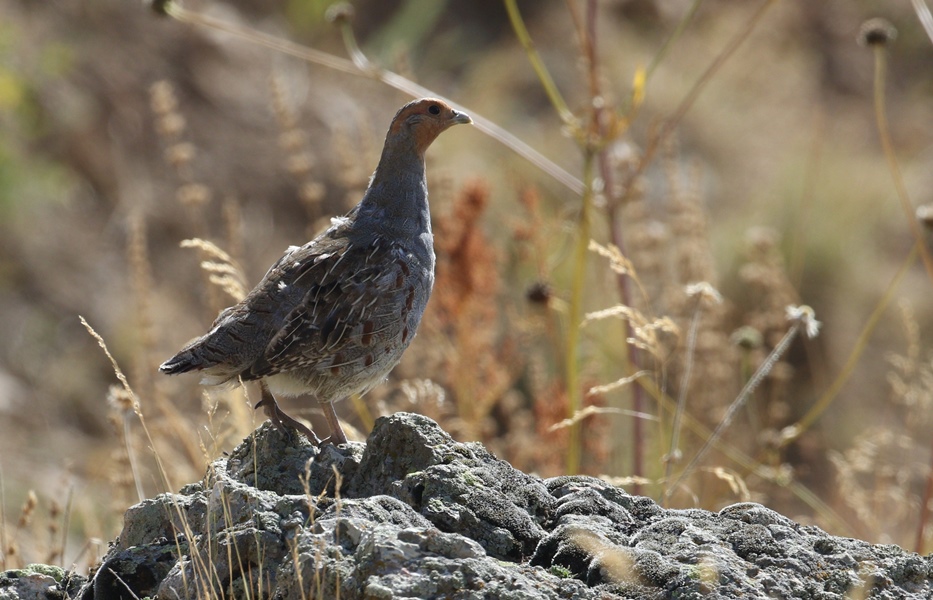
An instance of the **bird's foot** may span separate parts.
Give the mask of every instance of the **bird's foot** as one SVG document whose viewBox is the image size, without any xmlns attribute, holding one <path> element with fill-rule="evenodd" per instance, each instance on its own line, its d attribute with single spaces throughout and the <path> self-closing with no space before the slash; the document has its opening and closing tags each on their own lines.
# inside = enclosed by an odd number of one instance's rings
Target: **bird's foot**
<svg viewBox="0 0 933 600">
<path fill-rule="evenodd" d="M 321 440 L 312 429 L 292 417 L 283 411 L 278 405 L 274 397 L 264 384 L 262 386 L 262 397 L 258 403 L 254 406 L 254 409 L 263 408 L 266 415 L 276 428 L 291 439 L 292 434 L 296 432 L 303 435 L 315 445 L 319 447 L 326 442 Z"/>
</svg>

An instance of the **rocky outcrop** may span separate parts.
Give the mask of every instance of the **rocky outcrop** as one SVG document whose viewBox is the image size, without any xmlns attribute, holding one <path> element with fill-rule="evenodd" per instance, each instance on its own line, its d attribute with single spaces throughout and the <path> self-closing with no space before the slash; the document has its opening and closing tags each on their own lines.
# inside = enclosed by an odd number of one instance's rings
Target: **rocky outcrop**
<svg viewBox="0 0 933 600">
<path fill-rule="evenodd" d="M 139 504 L 126 511 L 124 530 L 79 596 L 88 600 L 156 596 L 160 598 L 405 598 L 601 599 L 618 598 L 928 598 L 933 596 L 933 560 L 901 549 L 832 536 L 815 527 L 802 526 L 760 505 L 743 502 L 717 512 L 663 509 L 648 498 L 633 496 L 596 478 L 580 476 L 542 479 L 520 472 L 491 455 L 480 444 L 456 442 L 427 417 L 402 413 L 379 420 L 367 443 L 319 449 L 283 435 L 265 424 L 228 456 L 214 462 L 203 481 Z"/>
</svg>

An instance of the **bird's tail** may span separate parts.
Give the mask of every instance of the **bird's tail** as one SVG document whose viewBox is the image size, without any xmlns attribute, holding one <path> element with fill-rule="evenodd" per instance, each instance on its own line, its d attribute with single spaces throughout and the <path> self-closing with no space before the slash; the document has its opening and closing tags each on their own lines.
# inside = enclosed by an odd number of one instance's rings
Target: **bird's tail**
<svg viewBox="0 0 933 600">
<path fill-rule="evenodd" d="M 201 371 L 201 384 L 212 386 L 235 385 L 238 381 L 242 369 L 214 361 L 204 355 L 203 349 L 196 341 L 162 364 L 159 368 L 161 373 L 169 375 L 181 374 L 193 371 Z"/>
<path fill-rule="evenodd" d="M 159 368 L 160 373 L 171 375 L 184 373 L 204 368 L 203 362 L 199 359 L 191 349 L 184 349 L 168 360 L 163 363 Z"/>
</svg>

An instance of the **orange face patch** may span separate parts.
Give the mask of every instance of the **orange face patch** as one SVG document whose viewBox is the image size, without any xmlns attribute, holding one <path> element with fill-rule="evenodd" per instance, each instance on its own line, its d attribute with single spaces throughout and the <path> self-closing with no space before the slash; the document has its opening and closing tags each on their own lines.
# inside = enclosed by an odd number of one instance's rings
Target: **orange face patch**
<svg viewBox="0 0 933 600">
<path fill-rule="evenodd" d="M 469 122 L 468 117 L 456 111 L 441 100 L 429 98 L 411 102 L 400 109 L 393 120 L 389 132 L 390 136 L 403 134 L 403 127 L 414 115 L 419 117 L 412 127 L 411 133 L 416 149 L 423 153 L 437 137 L 441 133 L 452 125 L 459 123 Z"/>
</svg>

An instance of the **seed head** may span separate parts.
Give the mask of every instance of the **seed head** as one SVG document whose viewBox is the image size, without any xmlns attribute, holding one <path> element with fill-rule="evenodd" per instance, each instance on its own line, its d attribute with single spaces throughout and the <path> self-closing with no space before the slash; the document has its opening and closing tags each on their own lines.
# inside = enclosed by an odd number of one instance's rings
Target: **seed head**
<svg viewBox="0 0 933 600">
<path fill-rule="evenodd" d="M 764 341 L 763 336 L 760 331 L 750 326 L 744 326 L 734 331 L 730 338 L 734 344 L 746 350 L 753 350 L 761 347 Z"/>
<path fill-rule="evenodd" d="M 546 305 L 552 297 L 553 292 L 548 283 L 541 281 L 532 284 L 526 291 L 525 297 L 530 303 L 535 304 Z"/>
<path fill-rule="evenodd" d="M 872 47 L 876 45 L 883 46 L 895 40 L 897 36 L 897 30 L 890 22 L 882 18 L 873 18 L 864 22 L 860 28 L 857 38 L 859 45 Z"/>
<path fill-rule="evenodd" d="M 329 7 L 325 14 L 326 19 L 330 22 L 337 25 L 343 25 L 344 23 L 352 21 L 355 15 L 355 11 L 352 5 L 347 2 L 340 2 Z"/>
<path fill-rule="evenodd" d="M 150 8 L 157 14 L 161 16 L 168 16 L 168 6 L 172 0 L 151 0 L 150 4 Z"/>
</svg>

